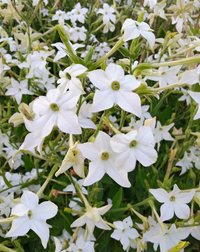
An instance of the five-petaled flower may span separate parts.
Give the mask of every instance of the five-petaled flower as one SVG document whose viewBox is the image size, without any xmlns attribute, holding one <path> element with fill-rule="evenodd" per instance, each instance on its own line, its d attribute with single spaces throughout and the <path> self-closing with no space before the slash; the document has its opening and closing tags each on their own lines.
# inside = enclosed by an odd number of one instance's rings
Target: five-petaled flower
<svg viewBox="0 0 200 252">
<path fill-rule="evenodd" d="M 39 199 L 37 195 L 32 192 L 28 191 L 24 191 L 24 192 L 21 198 L 21 203 L 18 204 L 13 207 L 11 214 L 12 215 L 18 216 L 18 218 L 14 219 L 12 222 L 12 226 L 10 230 L 6 235 L 6 237 L 9 237 L 24 236 L 30 229 L 34 231 L 40 237 L 43 247 L 46 248 L 49 237 L 49 227 L 51 226 L 46 223 L 46 220 L 51 218 L 55 216 L 56 215 L 58 210 L 57 206 L 53 203 L 49 201 L 38 204 Z"/>
</svg>

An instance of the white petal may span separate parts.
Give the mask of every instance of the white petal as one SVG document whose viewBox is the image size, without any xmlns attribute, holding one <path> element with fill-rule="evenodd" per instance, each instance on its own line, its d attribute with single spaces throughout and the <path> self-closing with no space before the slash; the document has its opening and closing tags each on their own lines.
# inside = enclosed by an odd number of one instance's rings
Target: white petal
<svg viewBox="0 0 200 252">
<path fill-rule="evenodd" d="M 57 214 L 58 208 L 55 204 L 49 201 L 45 201 L 47 202 L 41 202 L 43 203 L 39 204 L 37 208 L 33 211 L 32 212 L 34 220 L 44 220 L 49 219 L 53 217 Z"/>
<path fill-rule="evenodd" d="M 43 247 L 45 248 L 47 247 L 47 243 L 49 239 L 49 231 L 48 224 L 42 221 L 32 220 L 31 221 L 31 229 L 40 237 Z"/>
</svg>

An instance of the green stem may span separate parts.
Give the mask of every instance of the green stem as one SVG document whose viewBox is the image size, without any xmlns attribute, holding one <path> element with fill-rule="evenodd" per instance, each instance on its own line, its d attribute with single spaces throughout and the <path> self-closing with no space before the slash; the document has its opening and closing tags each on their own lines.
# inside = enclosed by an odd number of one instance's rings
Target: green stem
<svg viewBox="0 0 200 252">
<path fill-rule="evenodd" d="M 97 68 L 98 67 L 109 57 L 121 47 L 124 43 L 123 36 L 114 46 L 110 51 L 95 63 L 93 64 L 92 65 L 89 69 L 89 71 L 91 71 Z"/>
<path fill-rule="evenodd" d="M 51 170 L 46 180 L 42 186 L 37 193 L 38 198 L 39 198 L 45 189 L 51 179 L 56 171 L 58 167 L 58 165 L 54 165 Z"/>
<path fill-rule="evenodd" d="M 37 4 L 33 13 L 29 21 L 28 22 L 29 26 L 31 24 L 38 10 L 40 5 L 43 1 L 44 0 L 39 0 L 38 4 Z"/>
<path fill-rule="evenodd" d="M 15 219 L 19 217 L 17 216 L 11 216 L 13 217 L 5 218 L 0 220 L 0 224 L 5 223 L 9 223 L 13 221 Z"/>
</svg>

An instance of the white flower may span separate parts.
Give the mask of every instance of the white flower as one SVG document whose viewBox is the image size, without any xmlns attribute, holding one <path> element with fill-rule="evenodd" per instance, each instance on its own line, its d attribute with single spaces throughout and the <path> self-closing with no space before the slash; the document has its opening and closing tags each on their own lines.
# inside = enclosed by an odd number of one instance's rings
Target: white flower
<svg viewBox="0 0 200 252">
<path fill-rule="evenodd" d="M 83 186 L 84 179 L 80 179 L 77 181 L 73 176 L 72 179 L 76 182 L 74 183 L 78 183 L 78 186 L 79 184 L 81 190 L 83 194 L 87 195 L 88 193 L 88 192 Z M 63 189 L 64 192 L 72 192 L 72 194 L 76 194 L 76 190 L 73 184 L 68 185 L 66 188 Z"/>
<path fill-rule="evenodd" d="M 153 9 L 156 4 L 157 4 L 157 0 L 144 0 L 143 6 L 144 4 L 144 6 L 149 5 L 151 10 L 152 9 Z"/>
<path fill-rule="evenodd" d="M 179 101 L 185 101 L 188 107 L 190 104 L 190 97 L 186 90 L 182 88 L 181 87 L 181 92 L 182 90 L 183 94 L 178 100 Z"/>
<path fill-rule="evenodd" d="M 88 9 L 86 8 L 81 8 L 81 7 L 80 3 L 79 3 L 75 5 L 71 12 L 71 22 L 74 23 L 75 23 L 76 19 L 77 20 L 82 23 L 86 22 L 85 21 L 85 14 L 87 13 Z"/>
<path fill-rule="evenodd" d="M 161 210 L 161 216 L 158 222 L 162 222 L 169 219 L 173 218 L 174 214 L 174 212 L 176 216 L 181 219 L 185 219 L 189 218 L 190 213 L 190 209 L 188 205 L 185 205 L 191 201 L 194 195 L 195 191 L 194 189 L 189 192 L 184 193 L 180 190 L 176 184 L 175 183 L 173 190 L 169 193 L 165 191 L 165 190 L 161 188 L 157 189 L 151 189 L 149 190 L 151 194 L 155 197 L 158 202 L 164 203 L 161 207 L 160 212 Z"/>
<path fill-rule="evenodd" d="M 81 129 L 78 123 L 78 119 L 75 113 L 70 109 L 75 106 L 80 95 L 80 92 L 71 91 L 61 94 L 59 88 L 55 89 L 48 90 L 46 97 L 42 96 L 35 100 L 33 105 L 33 109 L 34 113 L 40 117 L 34 120 L 34 134 L 36 139 L 43 137 L 43 138 L 49 135 L 52 130 L 54 126 L 58 126 L 60 130 L 66 133 L 75 134 L 81 134 Z"/>
<path fill-rule="evenodd" d="M 114 24 L 116 20 L 116 18 L 115 14 L 112 14 L 116 11 L 106 3 L 103 4 L 103 8 L 104 9 L 100 8 L 97 13 L 99 13 L 103 15 L 103 23 L 106 24 L 110 21 L 112 21 Z"/>
<path fill-rule="evenodd" d="M 13 78 L 11 78 L 11 87 L 6 87 L 9 88 L 7 92 L 4 94 L 9 95 L 14 95 L 15 98 L 18 104 L 22 103 L 21 102 L 22 96 L 24 94 L 32 95 L 33 93 L 27 89 L 28 87 L 28 80 L 26 79 L 20 82 L 20 83 Z"/>
<path fill-rule="evenodd" d="M 110 21 L 104 26 L 103 33 L 107 33 L 109 31 L 113 32 L 115 29 L 115 27 Z"/>
<path fill-rule="evenodd" d="M 156 143 L 157 143 L 164 139 L 165 140 L 170 141 L 174 141 L 174 137 L 173 139 L 168 131 L 174 126 L 174 123 L 171 124 L 167 126 L 162 126 L 158 120 L 157 122 L 157 127 L 155 128 L 153 132 L 155 137 Z"/>
<path fill-rule="evenodd" d="M 129 18 L 127 19 L 126 19 L 122 27 L 122 32 L 124 29 L 124 42 L 128 41 L 129 40 L 134 39 L 140 36 L 140 35 L 144 37 L 149 43 L 151 48 L 153 48 L 155 41 L 155 35 L 151 32 L 153 31 L 146 22 L 140 22 L 142 23 L 133 20 Z"/>
<path fill-rule="evenodd" d="M 94 247 L 94 242 L 89 241 L 85 241 L 83 235 L 82 235 L 76 240 L 76 244 L 74 243 L 71 244 L 67 249 L 67 251 L 72 252 L 80 252 L 78 251 L 87 252 L 95 252 Z"/>
<path fill-rule="evenodd" d="M 0 207 L 0 211 L 1 215 L 5 214 L 7 218 L 9 216 L 11 208 L 13 207 L 14 203 L 14 192 L 11 192 L 10 194 L 6 196 L 0 195 L 0 202 L 1 200 Z"/>
<path fill-rule="evenodd" d="M 115 239 L 120 241 L 123 246 L 123 249 L 126 250 L 130 245 L 130 239 L 134 239 L 140 236 L 139 235 L 139 234 L 135 228 L 132 228 L 133 223 L 130 216 L 121 221 L 117 221 L 113 223 L 116 227 L 116 228 L 112 234 L 111 233 L 111 237 Z"/>
<path fill-rule="evenodd" d="M 159 228 L 159 223 L 156 224 L 156 230 L 154 225 L 154 231 L 152 234 L 152 230 L 148 231 L 143 234 L 143 241 L 150 241 L 151 243 L 155 243 L 153 247 L 156 252 L 157 250 L 158 245 L 160 245 L 160 252 L 168 252 L 170 248 L 172 248 L 177 245 L 180 241 L 181 240 L 185 239 L 189 234 L 189 232 L 183 228 L 178 228 L 177 230 L 175 224 L 172 224 L 170 228 L 171 229 L 163 229 Z"/>
<path fill-rule="evenodd" d="M 155 140 L 151 129 L 149 126 L 143 126 L 141 127 L 140 127 L 139 131 L 135 130 L 133 130 L 126 134 L 118 134 L 114 135 L 112 139 L 110 141 L 111 146 L 114 151 L 118 153 L 118 155 L 116 159 L 116 164 L 118 169 L 123 170 L 129 172 L 135 169 L 136 161 L 137 160 L 144 166 L 149 166 L 157 161 L 157 156 L 158 156 L 156 151 L 154 148 L 154 144 Z"/>
<path fill-rule="evenodd" d="M 101 90 L 97 90 L 95 93 L 91 110 L 93 112 L 101 111 L 112 107 L 116 103 L 123 109 L 134 114 L 140 118 L 142 110 L 141 107 L 141 102 L 139 96 L 131 91 L 135 89 L 140 86 L 140 81 L 136 80 L 133 75 L 124 75 L 124 71 L 122 67 L 116 64 L 110 63 L 107 67 L 105 71 L 101 70 L 95 70 L 88 73 L 88 77 L 95 86 Z"/>
<path fill-rule="evenodd" d="M 79 75 L 80 75 L 86 71 L 87 69 L 86 67 L 80 64 L 75 64 L 71 66 L 66 68 L 64 71 L 60 71 L 59 74 L 59 75 L 61 79 L 58 80 L 58 82 L 60 85 L 59 84 L 58 89 L 60 89 L 61 93 L 65 92 L 67 89 L 72 90 L 78 90 L 84 93 L 84 92 L 81 81 L 77 78 L 75 78 Z"/>
<path fill-rule="evenodd" d="M 188 94 L 195 100 L 198 105 L 198 109 L 197 112 L 194 117 L 193 120 L 196 120 L 200 118 L 200 105 L 199 107 L 200 101 L 200 92 L 198 92 L 188 91 Z"/>
<path fill-rule="evenodd" d="M 187 84 L 192 85 L 200 82 L 199 77 L 200 79 L 200 64 L 196 69 L 188 70 L 184 71 L 182 75 L 180 81 L 179 79 L 179 84 Z"/>
<path fill-rule="evenodd" d="M 71 167 L 73 167 L 75 172 L 77 173 L 77 175 L 83 178 L 85 177 L 84 170 L 84 158 L 81 152 L 77 147 L 78 143 L 79 143 L 78 141 L 74 144 L 72 135 L 70 133 L 70 145 L 66 155 L 63 161 L 62 162 L 61 166 L 57 172 L 55 174 L 56 177 L 67 170 Z"/>
<path fill-rule="evenodd" d="M 188 169 L 192 168 L 193 164 L 192 166 L 192 158 L 188 156 L 186 151 L 185 150 L 184 156 L 181 160 L 176 163 L 176 166 L 181 166 L 182 170 L 180 174 L 181 175 L 185 173 L 187 169 Z"/>
<path fill-rule="evenodd" d="M 78 27 L 70 28 L 69 33 L 70 31 L 70 38 L 73 42 L 77 42 L 78 40 L 85 41 L 86 37 L 86 33 L 87 31 L 83 25 L 82 27 Z"/>
<path fill-rule="evenodd" d="M 64 57 L 68 55 L 68 52 L 67 54 L 66 49 L 67 49 L 64 43 L 58 42 L 51 45 L 54 46 L 58 49 L 58 51 L 53 61 L 54 62 L 55 62 Z M 77 44 L 71 44 L 70 40 L 69 43 L 75 55 L 76 53 L 75 51 L 79 48 L 84 47 L 84 45 L 79 44 L 75 43 Z"/>
<path fill-rule="evenodd" d="M 95 143 L 89 142 L 83 144 L 79 144 L 77 147 L 80 149 L 83 154 L 83 156 L 87 158 L 91 161 L 89 165 L 89 171 L 88 175 L 85 179 L 84 184 L 84 186 L 93 184 L 94 183 L 100 180 L 104 175 L 106 172 L 115 182 L 124 187 L 130 187 L 131 185 L 128 179 L 127 172 L 122 170 L 117 169 L 116 166 L 115 161 L 117 153 L 113 152 L 110 145 L 110 136 L 105 133 L 101 131 L 100 131 L 98 135 L 95 140 Z"/>
<path fill-rule="evenodd" d="M 49 226 L 46 222 L 46 220 L 51 218 L 55 216 L 56 215 L 58 210 L 56 205 L 53 203 L 49 201 L 38 204 L 39 199 L 37 195 L 29 191 L 24 191 L 24 192 L 21 198 L 21 203 L 18 204 L 13 207 L 11 214 L 12 215 L 18 216 L 18 218 L 14 219 L 12 222 L 12 226 L 10 230 L 6 235 L 6 237 L 10 237 L 23 236 L 31 229 L 39 236 L 42 242 L 43 247 L 46 248 L 49 237 Z"/>
<path fill-rule="evenodd" d="M 89 235 L 92 235 L 95 227 L 96 226 L 101 229 L 110 230 L 110 228 L 102 218 L 101 215 L 105 214 L 112 206 L 112 204 L 102 207 L 98 208 L 89 206 L 89 205 L 86 206 L 86 210 L 87 212 L 82 216 L 76 220 L 71 224 L 71 227 L 83 226 L 85 223 L 87 226 L 87 228 L 89 232 Z"/>
<path fill-rule="evenodd" d="M 166 66 L 164 67 L 160 67 L 158 70 L 157 76 L 146 76 L 146 78 L 155 81 L 159 81 L 159 86 L 162 87 L 172 84 L 178 81 L 178 77 L 177 74 L 182 66 L 178 66 L 170 67 Z"/>
</svg>

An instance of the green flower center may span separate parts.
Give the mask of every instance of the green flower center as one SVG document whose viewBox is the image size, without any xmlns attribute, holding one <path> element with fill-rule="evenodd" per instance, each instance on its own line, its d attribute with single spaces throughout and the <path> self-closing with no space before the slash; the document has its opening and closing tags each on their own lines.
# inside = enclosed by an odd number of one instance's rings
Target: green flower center
<svg viewBox="0 0 200 252">
<path fill-rule="evenodd" d="M 32 215 L 32 211 L 30 209 L 28 212 L 28 217 L 30 218 Z"/>
<path fill-rule="evenodd" d="M 104 160 L 108 160 L 109 158 L 109 153 L 107 152 L 103 152 L 101 155 L 101 159 Z"/>
<path fill-rule="evenodd" d="M 137 143 L 137 142 L 138 141 L 134 140 L 130 142 L 129 147 L 131 148 L 136 147 Z"/>
<path fill-rule="evenodd" d="M 53 111 L 59 111 L 59 108 L 57 104 L 56 103 L 52 103 L 50 106 Z"/>
<path fill-rule="evenodd" d="M 78 153 L 78 151 L 74 150 L 72 152 L 75 157 Z"/>
<path fill-rule="evenodd" d="M 117 81 L 113 81 L 111 84 L 111 88 L 115 91 L 119 90 L 120 88 L 120 83 Z"/>
<path fill-rule="evenodd" d="M 175 201 L 175 196 L 171 196 L 170 199 L 170 201 Z"/>
<path fill-rule="evenodd" d="M 71 80 L 71 75 L 68 73 L 65 74 L 65 75 L 68 80 Z"/>
</svg>

